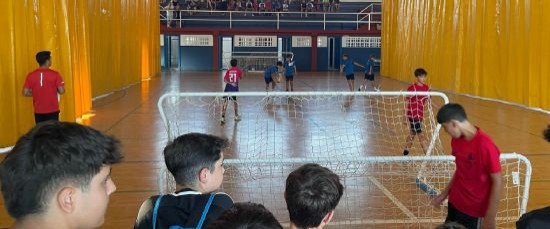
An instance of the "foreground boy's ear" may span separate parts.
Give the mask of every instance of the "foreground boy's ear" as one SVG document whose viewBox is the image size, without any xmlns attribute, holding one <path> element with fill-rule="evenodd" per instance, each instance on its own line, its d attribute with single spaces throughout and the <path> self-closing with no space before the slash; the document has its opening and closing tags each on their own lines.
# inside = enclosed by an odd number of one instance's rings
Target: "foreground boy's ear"
<svg viewBox="0 0 550 229">
<path fill-rule="evenodd" d="M 208 173 L 210 173 L 209 169 L 207 168 L 202 168 L 199 173 L 199 182 L 202 183 L 206 183 L 208 179 Z"/>
<path fill-rule="evenodd" d="M 75 211 L 76 207 L 76 201 L 75 203 L 76 198 L 76 194 L 77 190 L 75 188 L 71 187 L 63 187 L 57 194 L 57 203 L 61 211 L 62 211 L 66 213 L 71 213 Z"/>
<path fill-rule="evenodd" d="M 330 211 L 330 212 L 326 214 L 322 221 L 322 224 L 327 225 L 332 219 L 334 215 L 334 211 Z"/>
</svg>

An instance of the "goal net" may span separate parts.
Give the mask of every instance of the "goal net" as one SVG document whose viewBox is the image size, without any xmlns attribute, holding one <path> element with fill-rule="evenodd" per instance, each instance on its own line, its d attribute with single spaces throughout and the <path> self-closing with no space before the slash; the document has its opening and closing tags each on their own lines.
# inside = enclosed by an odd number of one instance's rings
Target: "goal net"
<svg viewBox="0 0 550 229">
<path fill-rule="evenodd" d="M 242 68 L 243 70 L 253 72 L 263 72 L 268 66 L 276 65 L 277 61 L 284 61 L 287 56 L 291 56 L 292 59 L 294 56 L 292 52 L 234 52 L 228 53 L 223 55 L 229 55 L 229 57 L 223 59 L 228 62 L 225 66 L 230 66 L 229 61 L 232 59 L 236 59 L 238 62 L 238 66 Z"/>
<path fill-rule="evenodd" d="M 207 133 L 228 138 L 232 144 L 226 153 L 226 169 L 222 190 L 230 194 L 236 202 L 249 201 L 265 204 L 283 222 L 288 222 L 283 194 L 285 177 L 295 168 L 307 162 L 318 163 L 328 167 L 340 175 L 345 183 L 346 190 L 340 203 L 334 225 L 343 225 L 347 228 L 379 227 L 398 227 L 411 225 L 431 227 L 441 222 L 447 210 L 429 207 L 430 198 L 446 186 L 454 171 L 453 157 L 445 156 L 439 137 L 440 125 L 437 124 L 431 103 L 425 103 L 422 133 L 428 146 L 425 152 L 416 138 L 410 151 L 411 156 L 402 157 L 406 139 L 410 134 L 410 125 L 407 120 L 407 104 L 411 96 L 424 96 L 439 104 L 447 103 L 449 99 L 444 94 L 436 92 L 415 93 L 411 92 L 241 92 L 233 94 L 217 93 L 175 93 L 162 95 L 157 105 L 167 130 L 168 141 L 182 134 L 193 132 Z M 519 216 L 522 204 L 528 200 L 522 191 L 526 185 L 526 170 L 517 162 L 513 163 L 505 160 L 502 167 L 506 177 L 516 176 L 516 185 L 511 178 L 505 183 L 507 195 L 499 212 L 499 223 L 508 223 Z M 223 96 L 236 96 L 241 122 L 234 121 L 233 102 L 229 102 L 225 125 L 220 125 Z M 163 166 L 159 174 L 159 192 L 168 193 L 175 191 L 174 179 Z"/>
</svg>

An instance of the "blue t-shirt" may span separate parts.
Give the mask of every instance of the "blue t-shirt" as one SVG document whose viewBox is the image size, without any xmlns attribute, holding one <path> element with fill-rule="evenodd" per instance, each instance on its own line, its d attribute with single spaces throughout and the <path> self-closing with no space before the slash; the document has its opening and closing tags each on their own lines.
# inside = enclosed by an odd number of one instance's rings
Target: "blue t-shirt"
<svg viewBox="0 0 550 229">
<path fill-rule="evenodd" d="M 273 66 L 268 67 L 265 71 L 264 74 L 264 78 L 268 78 L 266 79 L 272 78 L 272 75 L 278 72 L 278 67 L 273 65 Z"/>
<path fill-rule="evenodd" d="M 345 69 L 345 74 L 348 75 L 354 74 L 354 68 L 353 64 L 354 65 L 352 60 L 350 59 L 352 58 L 348 58 L 348 59 L 344 61 L 344 66 L 345 64 L 344 71 Z"/>
<path fill-rule="evenodd" d="M 365 67 L 365 73 L 369 73 L 371 68 L 372 68 L 372 73 L 374 73 L 374 62 L 370 59 L 369 59 L 366 64 Z"/>
<path fill-rule="evenodd" d="M 293 76 L 295 72 L 295 62 L 285 62 L 285 76 Z"/>
</svg>

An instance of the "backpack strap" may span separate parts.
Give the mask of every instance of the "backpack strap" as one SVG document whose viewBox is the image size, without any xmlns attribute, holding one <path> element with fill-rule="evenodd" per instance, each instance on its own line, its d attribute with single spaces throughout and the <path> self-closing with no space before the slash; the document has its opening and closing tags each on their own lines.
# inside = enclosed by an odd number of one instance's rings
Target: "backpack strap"
<svg viewBox="0 0 550 229">
<path fill-rule="evenodd" d="M 215 196 L 215 194 L 211 193 L 207 203 L 204 209 L 200 220 L 196 228 L 199 229 L 201 229 L 204 222 L 208 213 L 210 207 L 212 203 Z"/>
<path fill-rule="evenodd" d="M 153 216 L 152 223 L 153 229 L 156 229 L 156 224 L 158 213 L 158 209 L 160 205 L 161 200 L 163 196 L 161 195 L 160 195 L 155 202 L 154 208 L 153 211 Z"/>
</svg>

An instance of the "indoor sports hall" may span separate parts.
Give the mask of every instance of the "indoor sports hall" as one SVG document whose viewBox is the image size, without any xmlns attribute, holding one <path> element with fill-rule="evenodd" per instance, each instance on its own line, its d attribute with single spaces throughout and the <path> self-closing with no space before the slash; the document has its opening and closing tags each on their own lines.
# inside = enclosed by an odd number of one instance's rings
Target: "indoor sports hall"
<svg viewBox="0 0 550 229">
<path fill-rule="evenodd" d="M 284 197 L 286 176 L 296 168 L 307 163 L 317 163 L 337 173 L 346 188 L 328 228 L 434 228 L 444 222 L 448 206 L 445 201 L 440 207 L 432 207 L 429 202 L 444 189 L 453 176 L 456 166 L 451 147 L 451 138 L 437 121 L 438 110 L 447 103 L 459 103 L 465 108 L 469 121 L 489 135 L 499 149 L 503 186 L 498 204 L 495 228 L 515 228 L 515 223 L 524 213 L 550 205 L 550 144 L 542 133 L 550 123 L 550 31 L 545 27 L 550 21 L 550 1 L 517 1 L 483 0 L 460 1 L 432 0 L 282 0 L 258 1 L 249 8 L 239 0 L 83 0 L 5 0 L 0 2 L 0 20 L 6 29 L 0 36 L 1 108 L 0 161 L 6 156 L 19 138 L 34 126 L 32 98 L 21 96 L 27 74 L 37 68 L 34 54 L 45 49 L 51 51 L 52 68 L 60 73 L 65 83 L 65 93 L 59 96 L 60 120 L 81 123 L 118 138 L 122 143 L 123 162 L 111 168 L 116 190 L 111 196 L 102 228 L 133 228 L 142 202 L 152 195 L 175 193 L 177 185 L 164 164 L 163 148 L 181 134 L 200 132 L 228 138 L 231 146 L 224 153 L 225 173 L 220 191 L 229 194 L 235 202 L 262 203 L 286 229 L 290 223 Z M 422 140 L 414 139 L 407 156 L 403 152 L 412 127 L 408 119 L 409 104 L 414 96 L 430 100 L 422 108 Z M 244 73 L 238 84 L 238 92 L 224 92 L 232 59 Z M 416 82 L 415 71 L 418 67 L 425 69 L 430 92 L 411 92 L 408 87 Z M 4 200 L 0 197 L 0 228 L 9 228 L 15 222 L 4 207 Z M 354 83 L 346 79 L 349 61 L 353 67 Z M 266 70 L 273 66 L 277 68 L 268 86 Z M 291 87 L 287 68 L 295 68 Z M 374 82 L 363 78 L 373 73 Z"/>
</svg>

